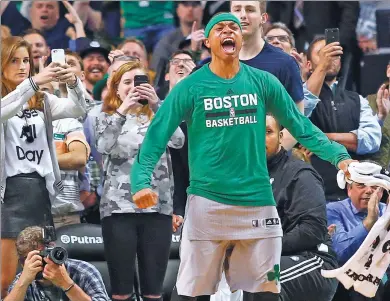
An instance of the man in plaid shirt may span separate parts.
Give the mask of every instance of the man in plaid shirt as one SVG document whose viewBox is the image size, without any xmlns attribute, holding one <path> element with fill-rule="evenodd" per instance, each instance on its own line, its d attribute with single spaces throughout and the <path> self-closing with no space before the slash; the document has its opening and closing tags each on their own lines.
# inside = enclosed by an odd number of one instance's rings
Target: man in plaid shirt
<svg viewBox="0 0 390 301">
<path fill-rule="evenodd" d="M 18 254 L 23 267 L 23 271 L 17 275 L 13 283 L 9 288 L 9 294 L 3 301 L 88 301 L 108 301 L 110 300 L 107 294 L 101 275 L 95 267 L 89 263 L 77 260 L 69 259 L 62 265 L 57 265 L 47 257 L 43 259 L 38 252 L 44 248 L 42 233 L 42 228 L 34 226 L 24 229 L 19 235 L 16 241 L 16 245 Z M 35 280 L 37 273 L 42 271 L 44 280 Z M 47 263 L 43 269 L 42 265 L 42 259 Z"/>
</svg>

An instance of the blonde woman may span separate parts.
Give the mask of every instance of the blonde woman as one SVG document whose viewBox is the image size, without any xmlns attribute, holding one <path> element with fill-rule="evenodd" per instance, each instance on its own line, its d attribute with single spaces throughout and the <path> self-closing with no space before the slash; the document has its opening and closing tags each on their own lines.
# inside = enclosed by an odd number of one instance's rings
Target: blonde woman
<svg viewBox="0 0 390 301">
<path fill-rule="evenodd" d="M 170 155 L 166 150 L 162 156 L 152 176 L 152 186 L 159 196 L 159 200 L 155 207 L 140 210 L 133 201 L 131 193 L 130 172 L 133 164 L 137 158 L 140 148 L 149 125 L 153 120 L 154 112 L 157 108 L 159 100 L 151 84 L 143 84 L 134 88 L 134 76 L 139 75 L 147 75 L 146 71 L 139 62 L 130 62 L 121 66 L 112 77 L 108 93 L 103 106 L 103 111 L 98 118 L 96 128 L 97 150 L 104 155 L 105 182 L 100 204 L 100 211 L 106 257 L 108 264 L 112 287 L 112 300 L 130 300 L 133 286 L 136 255 L 138 260 L 139 267 L 141 292 L 145 301 L 161 300 L 162 286 L 168 261 L 172 230 L 173 192 L 173 180 Z M 184 136 L 179 127 L 170 139 L 169 147 L 180 148 L 184 145 Z M 140 100 L 147 100 L 148 104 L 144 106 L 140 104 Z"/>
<path fill-rule="evenodd" d="M 1 79 L 2 89 L 1 93 L 0 154 L 1 222 L 1 277 L 2 297 L 5 297 L 8 287 L 15 276 L 18 260 L 16 253 L 15 240 L 18 234 L 26 227 L 45 224 L 53 225 L 53 220 L 51 214 L 51 199 L 61 190 L 62 184 L 54 146 L 52 120 L 64 118 L 76 118 L 86 113 L 85 102 L 81 82 L 70 69 L 68 65 L 51 64 L 45 68 L 39 74 L 34 75 L 33 57 L 30 45 L 20 37 L 9 37 L 2 40 L 1 53 Z M 54 80 L 66 83 L 68 91 L 68 99 L 60 99 L 51 94 L 40 91 L 41 87 Z"/>
</svg>

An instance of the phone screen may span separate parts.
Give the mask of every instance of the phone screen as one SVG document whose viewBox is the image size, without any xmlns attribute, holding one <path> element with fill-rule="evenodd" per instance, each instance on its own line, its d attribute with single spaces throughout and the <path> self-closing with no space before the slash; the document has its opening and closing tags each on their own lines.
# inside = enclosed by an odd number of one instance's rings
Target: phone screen
<svg viewBox="0 0 390 301">
<path fill-rule="evenodd" d="M 329 28 L 325 29 L 325 34 L 326 44 L 329 44 L 335 42 L 339 42 L 339 28 Z"/>
<path fill-rule="evenodd" d="M 148 83 L 149 82 L 148 77 L 147 75 L 135 75 L 134 80 L 134 87 L 139 86 L 144 83 Z M 148 104 L 148 100 L 144 99 L 141 99 L 140 98 L 139 103 L 143 105 L 147 105 Z"/>
</svg>

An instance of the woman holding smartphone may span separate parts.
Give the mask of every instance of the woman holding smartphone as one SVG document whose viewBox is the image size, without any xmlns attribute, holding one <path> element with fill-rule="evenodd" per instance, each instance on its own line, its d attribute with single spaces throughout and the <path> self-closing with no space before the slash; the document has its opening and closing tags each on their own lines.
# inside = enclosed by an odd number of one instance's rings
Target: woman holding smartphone
<svg viewBox="0 0 390 301">
<path fill-rule="evenodd" d="M 2 298 L 5 297 L 8 287 L 15 277 L 18 261 L 15 244 L 16 237 L 26 227 L 38 225 L 53 225 L 53 220 L 51 214 L 51 200 L 62 188 L 61 178 L 55 152 L 53 137 L 52 120 L 70 117 L 76 118 L 86 113 L 84 96 L 81 83 L 66 64 L 51 63 L 38 74 L 34 75 L 33 60 L 31 47 L 26 41 L 19 37 L 10 37 L 2 40 L 1 55 L 2 87 L 0 135 L 0 156 L 1 168 L 0 172 L 1 204 L 1 272 Z M 68 99 L 60 99 L 53 95 L 40 91 L 40 87 L 52 81 L 59 81 L 67 83 L 68 93 Z"/>
<path fill-rule="evenodd" d="M 170 155 L 167 151 L 162 155 L 152 177 L 152 186 L 159 196 L 159 201 L 155 207 L 140 210 L 133 201 L 131 193 L 130 172 L 151 121 L 158 106 L 158 98 L 152 86 L 147 83 L 143 83 L 138 86 L 134 86 L 135 78 L 148 73 L 139 62 L 130 62 L 121 66 L 112 77 L 106 99 L 104 100 L 103 111 L 97 119 L 96 132 L 97 150 L 103 154 L 105 179 L 103 192 L 100 203 L 100 213 L 102 220 L 102 227 L 105 250 L 113 292 L 112 300 L 130 300 L 133 292 L 135 261 L 137 255 L 139 267 L 141 292 L 145 301 L 155 301 L 161 299 L 162 286 L 168 261 L 172 233 L 173 189 L 173 179 Z M 169 146 L 175 148 L 181 148 L 184 143 L 184 136 L 179 127 L 170 139 Z"/>
</svg>

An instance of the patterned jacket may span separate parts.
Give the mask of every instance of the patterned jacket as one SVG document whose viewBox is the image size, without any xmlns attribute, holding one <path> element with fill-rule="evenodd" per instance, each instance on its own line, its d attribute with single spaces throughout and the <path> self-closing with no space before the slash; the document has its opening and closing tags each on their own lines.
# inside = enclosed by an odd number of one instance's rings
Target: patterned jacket
<svg viewBox="0 0 390 301">
<path fill-rule="evenodd" d="M 133 163 L 136 158 L 150 123 L 146 115 L 142 115 L 138 116 L 130 114 L 125 118 L 116 113 L 112 115 L 103 112 L 97 117 L 96 124 L 96 145 L 99 152 L 103 154 L 105 179 L 104 183 L 103 192 L 100 203 L 100 210 L 101 218 L 107 217 L 114 213 L 151 213 L 156 212 L 167 215 L 171 215 L 173 211 L 173 191 L 174 187 L 171 160 L 168 150 L 162 155 L 153 173 L 151 184 L 154 191 L 158 193 L 159 197 L 159 202 L 155 207 L 144 209 L 139 209 L 135 204 L 132 199 L 130 183 L 130 173 Z M 185 136 L 179 127 L 172 136 L 168 146 L 174 148 L 181 148 L 184 144 Z"/>
</svg>

